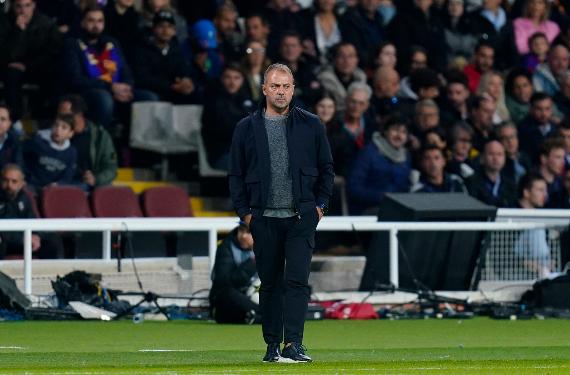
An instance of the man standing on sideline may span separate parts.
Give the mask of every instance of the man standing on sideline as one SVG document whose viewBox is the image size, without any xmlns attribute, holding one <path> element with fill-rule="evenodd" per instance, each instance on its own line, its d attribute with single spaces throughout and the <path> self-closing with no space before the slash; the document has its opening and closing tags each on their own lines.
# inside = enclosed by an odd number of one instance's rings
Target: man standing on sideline
<svg viewBox="0 0 570 375">
<path fill-rule="evenodd" d="M 305 317 L 310 296 L 310 288 L 308 283 L 312 253 L 315 245 L 314 235 L 317 224 L 325 212 L 332 193 L 334 178 L 332 158 L 324 127 L 316 116 L 295 106 L 292 102 L 294 83 L 291 70 L 284 64 L 273 64 L 266 69 L 262 89 L 265 99 L 264 105 L 236 125 L 230 152 L 229 170 L 228 174 L 232 200 L 238 216 L 249 225 L 253 236 L 257 270 L 261 281 L 260 297 L 263 337 L 268 346 L 263 362 L 311 362 L 302 343 Z M 282 353 L 280 345 L 283 340 L 285 344 Z"/>
</svg>

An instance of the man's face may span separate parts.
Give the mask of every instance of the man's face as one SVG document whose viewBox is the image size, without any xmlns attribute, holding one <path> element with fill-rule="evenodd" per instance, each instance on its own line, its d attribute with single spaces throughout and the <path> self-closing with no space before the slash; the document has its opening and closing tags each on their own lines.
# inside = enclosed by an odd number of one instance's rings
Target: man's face
<svg viewBox="0 0 570 375">
<path fill-rule="evenodd" d="M 527 77 L 523 76 L 519 76 L 514 79 L 513 84 L 513 95 L 516 99 L 522 103 L 529 103 L 531 97 L 533 93 L 533 88 L 531 83 Z"/>
<path fill-rule="evenodd" d="M 542 208 L 545 204 L 548 197 L 548 193 L 546 181 L 542 180 L 535 180 L 532 184 L 531 190 L 524 190 L 525 196 L 529 203 L 535 208 Z"/>
<path fill-rule="evenodd" d="M 422 52 L 416 52 L 412 57 L 411 61 L 410 70 L 411 71 L 422 69 L 427 67 L 427 55 Z"/>
<path fill-rule="evenodd" d="M 396 70 L 393 70 L 387 74 L 380 74 L 374 82 L 374 87 L 375 93 L 381 97 L 386 98 L 391 98 L 397 95 L 400 86 L 400 82 L 399 75 Z"/>
<path fill-rule="evenodd" d="M 419 129 L 423 132 L 425 132 L 430 129 L 436 128 L 439 124 L 439 112 L 438 108 L 430 106 L 421 106 L 416 114 L 416 123 Z"/>
<path fill-rule="evenodd" d="M 476 52 L 475 57 L 475 64 L 478 69 L 482 72 L 486 72 L 491 70 L 493 66 L 494 58 L 494 50 L 489 47 L 483 46 Z"/>
<path fill-rule="evenodd" d="M 351 45 L 345 45 L 340 47 L 336 57 L 334 61 L 335 68 L 342 74 L 347 75 L 352 75 L 356 69 L 358 65 L 358 56 L 355 48 Z"/>
<path fill-rule="evenodd" d="M 499 136 L 501 142 L 505 148 L 507 155 L 514 156 L 518 154 L 519 144 L 517 131 L 515 127 L 508 126 L 501 129 Z"/>
<path fill-rule="evenodd" d="M 104 16 L 103 12 L 99 11 L 92 11 L 87 13 L 82 21 L 82 27 L 87 34 L 92 38 L 97 38 L 103 33 L 105 24 Z"/>
<path fill-rule="evenodd" d="M 11 126 L 11 120 L 10 115 L 7 109 L 5 108 L 0 107 L 0 138 L 5 136 L 9 130 Z"/>
<path fill-rule="evenodd" d="M 296 37 L 287 37 L 282 40 L 280 51 L 282 56 L 285 61 L 289 63 L 293 62 L 297 62 L 301 56 L 303 49 L 300 40 Z"/>
<path fill-rule="evenodd" d="M 125 8 L 129 8 L 133 6 L 135 2 L 135 0 L 116 0 L 119 5 Z"/>
<path fill-rule="evenodd" d="M 67 101 L 63 101 L 58 104 L 57 115 L 73 115 L 74 119 L 74 126 L 73 128 L 74 134 L 80 134 L 85 130 L 86 124 L 85 118 L 83 113 L 73 113 L 72 106 L 71 102 Z"/>
<path fill-rule="evenodd" d="M 443 173 L 445 166 L 445 160 L 442 153 L 439 149 L 430 149 L 432 150 L 425 151 L 421 163 L 424 174 L 431 178 L 439 178 Z"/>
<path fill-rule="evenodd" d="M 455 156 L 459 157 L 464 158 L 468 157 L 472 146 L 472 139 L 470 135 L 465 131 L 460 131 L 453 145 L 452 151 Z"/>
<path fill-rule="evenodd" d="M 407 141 L 408 137 L 408 132 L 405 126 L 401 125 L 402 126 L 394 125 L 396 126 L 391 126 L 385 131 L 384 135 L 387 141 L 390 145 L 396 149 L 400 149 L 404 146 Z"/>
<path fill-rule="evenodd" d="M 548 64 L 551 70 L 555 76 L 559 76 L 569 69 L 569 54 L 568 49 L 560 45 L 554 47 L 548 58 Z"/>
<path fill-rule="evenodd" d="M 490 131 L 492 127 L 493 123 L 493 118 L 496 107 L 495 108 L 495 103 L 491 100 L 484 100 L 480 102 L 479 108 L 475 108 L 472 112 L 473 122 L 475 126 L 482 130 Z"/>
<path fill-rule="evenodd" d="M 492 173 L 496 173 L 500 172 L 503 168 L 505 164 L 505 151 L 503 145 L 497 141 L 493 141 L 488 143 L 485 147 L 482 157 L 481 161 L 484 166 L 486 170 Z"/>
<path fill-rule="evenodd" d="M 251 250 L 253 247 L 254 242 L 253 239 L 252 234 L 248 231 L 244 229 L 239 229 L 237 233 L 237 240 L 241 249 L 246 250 Z"/>
<path fill-rule="evenodd" d="M 454 107 L 459 107 L 466 103 L 466 102 L 469 97 L 469 91 L 467 87 L 460 83 L 452 83 L 447 86 L 447 97 L 448 99 Z"/>
<path fill-rule="evenodd" d="M 359 2 L 361 7 L 368 12 L 373 13 L 371 12 L 375 12 L 378 8 L 380 4 L 380 0 L 360 0 Z"/>
<path fill-rule="evenodd" d="M 543 155 L 541 157 L 541 163 L 547 168 L 549 172 L 555 175 L 559 175 L 563 172 L 565 164 L 565 150 L 561 148 L 553 148 L 547 156 Z"/>
<path fill-rule="evenodd" d="M 347 96 L 346 103 L 346 112 L 348 117 L 352 119 L 360 119 L 364 113 L 365 113 L 369 106 L 369 100 L 365 91 L 360 90 L 356 90 L 349 96 Z"/>
<path fill-rule="evenodd" d="M 256 16 L 257 17 L 252 17 L 247 19 L 246 24 L 246 32 L 249 39 L 255 41 L 265 41 L 270 31 L 268 26 L 263 23 L 261 18 Z"/>
<path fill-rule="evenodd" d="M 2 178 L 2 188 L 5 192 L 9 199 L 14 199 L 24 186 L 24 177 L 22 173 L 17 170 L 9 169 L 3 173 Z"/>
<path fill-rule="evenodd" d="M 153 33 L 156 39 L 161 43 L 169 43 L 176 34 L 176 29 L 174 25 L 169 22 L 161 22 L 153 27 Z"/>
<path fill-rule="evenodd" d="M 34 13 L 36 5 L 34 0 L 16 0 L 14 3 L 14 12 L 16 16 L 20 16 L 25 18 L 29 20 L 30 19 L 31 19 Z"/>
<path fill-rule="evenodd" d="M 273 69 L 267 75 L 267 80 L 262 87 L 263 93 L 266 97 L 268 105 L 277 113 L 282 113 L 287 110 L 292 99 L 294 91 L 293 77 L 283 70 Z"/>
<path fill-rule="evenodd" d="M 236 27 L 237 15 L 235 12 L 228 10 L 224 11 L 214 19 L 214 23 L 218 32 L 224 35 L 230 34 L 234 31 Z"/>
<path fill-rule="evenodd" d="M 552 117 L 552 100 L 549 98 L 543 100 L 537 101 L 531 105 L 530 112 L 532 117 L 540 124 L 545 124 L 549 123 Z"/>
<path fill-rule="evenodd" d="M 233 94 L 237 93 L 243 85 L 244 79 L 241 73 L 237 71 L 230 69 L 226 69 L 223 73 L 221 79 L 223 85 L 229 94 Z"/>
</svg>

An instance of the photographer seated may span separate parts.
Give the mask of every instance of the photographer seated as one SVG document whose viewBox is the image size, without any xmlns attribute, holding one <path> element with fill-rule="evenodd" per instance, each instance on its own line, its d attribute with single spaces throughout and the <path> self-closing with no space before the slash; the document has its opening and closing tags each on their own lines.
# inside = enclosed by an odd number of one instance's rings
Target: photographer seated
<svg viewBox="0 0 570 375">
<path fill-rule="evenodd" d="M 212 272 L 212 286 L 209 298 L 213 318 L 219 323 L 252 323 L 259 313 L 259 305 L 248 296 L 248 290 L 257 277 L 253 250 L 253 239 L 248 227 L 245 223 L 241 222 L 239 226 L 232 231 L 217 248 L 214 268 Z"/>
</svg>

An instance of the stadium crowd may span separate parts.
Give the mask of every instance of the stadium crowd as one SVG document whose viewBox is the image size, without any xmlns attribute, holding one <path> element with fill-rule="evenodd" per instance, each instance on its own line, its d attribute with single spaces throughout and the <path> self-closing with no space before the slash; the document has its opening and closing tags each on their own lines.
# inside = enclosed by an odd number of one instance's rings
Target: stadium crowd
<svg viewBox="0 0 570 375">
<path fill-rule="evenodd" d="M 131 104 L 136 101 L 159 101 L 204 105 L 201 130 L 211 166 L 226 170 L 234 125 L 258 105 L 264 69 L 272 62 L 284 62 L 295 75 L 295 104 L 317 113 L 326 128 L 334 159 L 338 185 L 346 189 L 350 215 L 374 213 L 386 192 L 462 192 L 499 207 L 570 208 L 570 0 L 328 0 L 182 1 L 177 5 L 169 0 L 54 0 L 11 0 L 0 5 L 0 79 L 4 104 L 0 106 L 0 165 L 20 164 L 32 189 L 55 184 L 74 184 L 88 191 L 113 181 L 118 165 L 128 165 L 128 160 L 119 158 L 127 144 Z M 21 124 L 26 116 L 47 121 L 34 135 L 26 135 Z M 533 184 L 518 184 L 527 174 L 546 182 L 547 194 L 536 194 Z"/>
</svg>

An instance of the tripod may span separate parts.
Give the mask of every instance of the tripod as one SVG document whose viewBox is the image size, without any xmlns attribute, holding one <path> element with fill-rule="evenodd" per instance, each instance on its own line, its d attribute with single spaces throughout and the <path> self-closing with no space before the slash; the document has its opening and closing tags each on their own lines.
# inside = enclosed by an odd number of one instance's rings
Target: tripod
<svg viewBox="0 0 570 375">
<path fill-rule="evenodd" d="M 167 312 L 158 302 L 159 295 L 152 292 L 125 292 L 118 295 L 131 296 L 141 296 L 141 300 L 124 311 L 118 314 L 114 318 L 115 321 L 129 314 L 135 309 L 145 302 L 152 302 L 158 309 L 166 318 L 167 320 L 171 320 Z"/>
</svg>

